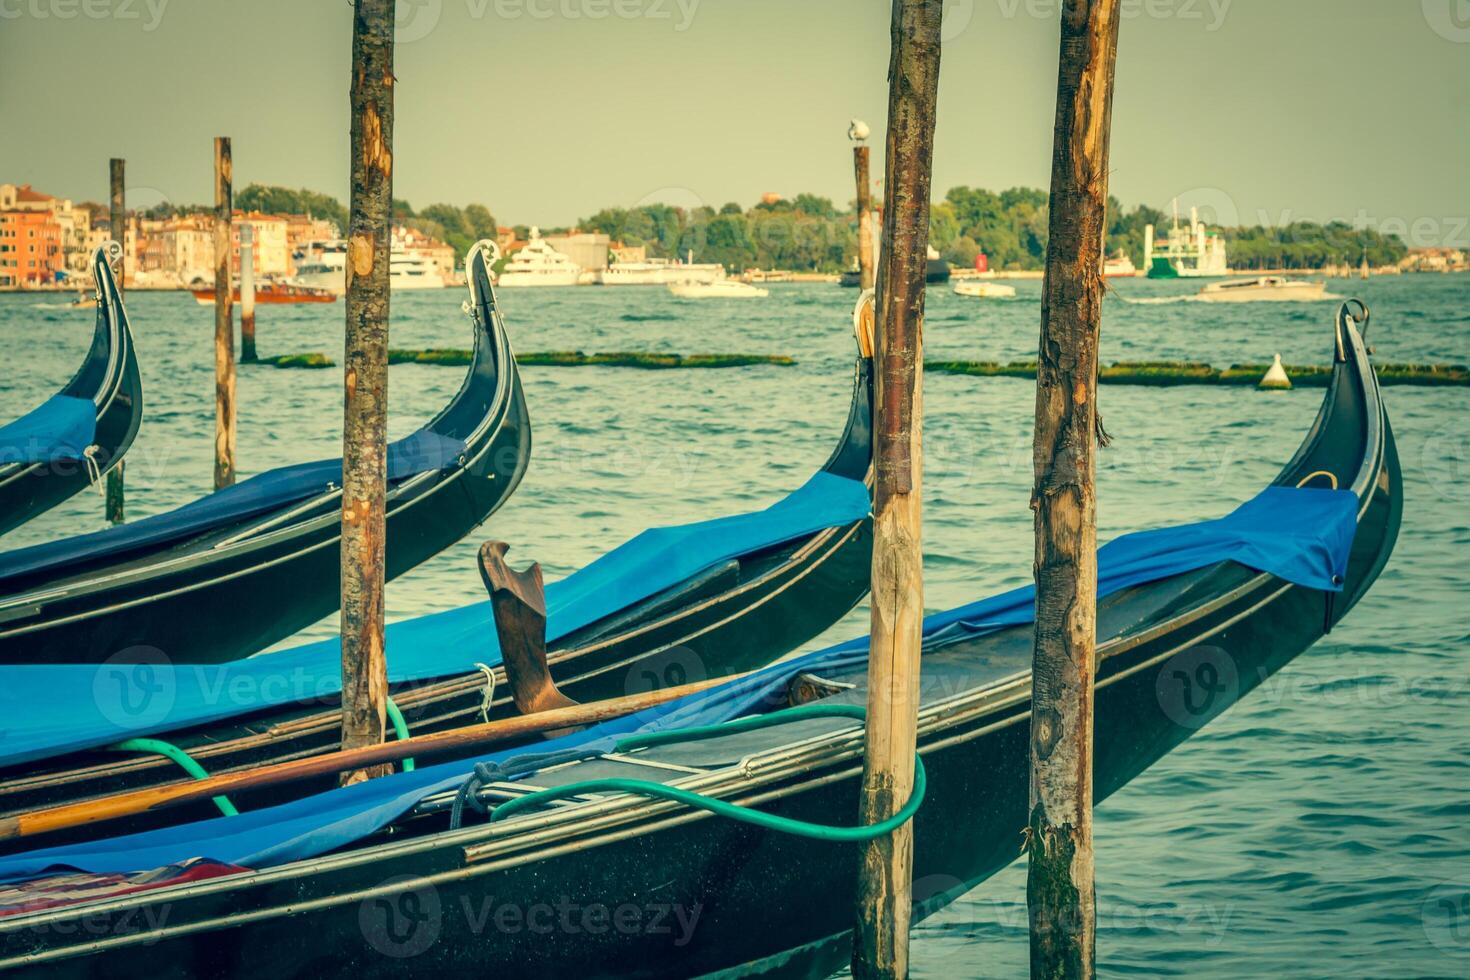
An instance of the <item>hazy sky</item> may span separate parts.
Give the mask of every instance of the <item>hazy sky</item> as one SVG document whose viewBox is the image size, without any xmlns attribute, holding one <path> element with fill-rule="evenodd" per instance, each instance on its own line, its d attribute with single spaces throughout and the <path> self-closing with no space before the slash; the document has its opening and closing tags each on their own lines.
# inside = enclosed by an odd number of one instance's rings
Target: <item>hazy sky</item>
<svg viewBox="0 0 1470 980">
<path fill-rule="evenodd" d="M 753 202 L 762 192 L 817 192 L 845 204 L 852 196 L 846 124 L 859 115 L 880 135 L 886 112 L 889 0 L 403 0 L 399 22 L 395 194 L 415 204 L 484 202 L 502 222 L 567 224 L 608 204 Z M 1112 191 L 1128 206 L 1142 201 L 1163 207 L 1177 194 L 1217 209 L 1227 221 L 1341 218 L 1408 229 L 1417 244 L 1470 241 L 1470 0 L 1125 0 L 1114 125 Z M 237 189 L 250 181 L 310 187 L 346 198 L 350 6 L 342 0 L 0 0 L 0 178 L 83 200 L 104 197 L 108 156 L 126 157 L 131 203 L 208 201 L 211 191 L 211 136 L 233 136 Z M 935 187 L 1047 185 L 1054 104 L 1059 0 L 949 0 L 935 159 Z"/>
</svg>

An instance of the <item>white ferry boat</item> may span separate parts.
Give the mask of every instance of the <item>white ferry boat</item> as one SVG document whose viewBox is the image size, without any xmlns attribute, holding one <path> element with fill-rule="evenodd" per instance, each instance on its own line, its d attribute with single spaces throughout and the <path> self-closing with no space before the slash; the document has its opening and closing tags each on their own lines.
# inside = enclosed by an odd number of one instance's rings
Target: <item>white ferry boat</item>
<svg viewBox="0 0 1470 980">
<path fill-rule="evenodd" d="M 497 285 L 510 288 L 527 287 L 576 286 L 584 273 L 577 263 L 548 244 L 540 235 L 539 228 L 532 227 L 528 244 L 512 255 L 498 278 Z"/>
</svg>

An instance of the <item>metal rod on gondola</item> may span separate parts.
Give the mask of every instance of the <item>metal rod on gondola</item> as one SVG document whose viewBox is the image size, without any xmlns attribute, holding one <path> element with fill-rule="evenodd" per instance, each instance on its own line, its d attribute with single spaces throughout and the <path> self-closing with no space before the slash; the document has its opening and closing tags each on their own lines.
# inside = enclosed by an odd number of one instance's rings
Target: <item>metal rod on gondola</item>
<svg viewBox="0 0 1470 980">
<path fill-rule="evenodd" d="M 123 249 L 116 281 L 119 296 L 123 291 L 127 262 L 125 190 L 125 160 L 118 158 L 111 158 L 109 166 L 110 194 L 110 233 Z M 105 517 L 112 524 L 122 523 L 125 518 L 124 460 L 117 460 L 107 474 L 105 492 Z"/>
<path fill-rule="evenodd" d="M 232 304 L 232 161 L 230 137 L 216 137 L 215 142 L 215 215 L 213 240 L 215 255 L 215 369 L 216 407 L 214 485 L 218 489 L 232 485 L 235 479 L 236 417 L 235 393 L 236 389 Z"/>
<path fill-rule="evenodd" d="M 860 801 L 860 819 L 868 825 L 891 817 L 907 802 L 913 790 L 923 609 L 921 527 L 922 440 L 922 326 L 924 313 L 933 144 L 941 46 L 942 0 L 894 0 L 882 239 L 876 295 L 876 467 L 865 763 Z M 852 966 L 856 978 L 905 977 L 908 971 L 908 934 L 911 914 L 912 824 L 863 845 Z"/>
<path fill-rule="evenodd" d="M 854 119 L 849 134 L 856 144 L 854 148 L 854 163 L 856 186 L 856 207 L 858 226 L 858 258 L 860 274 L 860 288 L 864 291 L 874 288 L 875 277 L 871 215 L 870 149 L 866 142 L 869 127 L 864 123 Z"/>
<path fill-rule="evenodd" d="M 341 556 L 342 748 L 348 750 L 384 741 L 387 685 L 384 641 L 386 438 L 393 104 L 394 0 L 358 0 L 354 8 L 352 57 L 350 214 L 346 277 L 346 329 L 344 363 L 344 428 Z M 387 767 L 379 765 L 343 774 L 344 784 L 384 773 Z"/>
<path fill-rule="evenodd" d="M 584 704 L 572 703 L 533 714 L 514 715 L 482 723 L 415 736 L 409 738 L 236 770 L 195 780 L 184 780 L 0 817 L 0 841 L 35 836 L 146 813 L 151 813 L 221 795 L 286 785 L 409 758 L 440 754 L 463 754 L 483 747 L 577 728 L 634 714 L 750 675 L 716 678 Z"/>
<path fill-rule="evenodd" d="M 253 363 L 257 361 L 255 334 L 255 308 L 253 226 L 248 222 L 242 222 L 240 230 L 240 252 L 241 344 L 240 359 L 242 363 Z"/>
<path fill-rule="evenodd" d="M 1121 0 L 1071 0 L 1063 7 L 1046 261 L 1037 378 L 1033 463 L 1034 479 L 1036 609 L 1030 742 L 1030 812 L 1027 832 L 1031 978 L 1084 978 L 1093 976 L 1095 963 L 1095 888 L 1092 834 L 1094 689 L 1097 577 L 1095 507 L 1095 458 L 1102 432 L 1096 406 L 1101 307 L 1104 290 L 1101 269 L 1106 212 L 1111 114 Z"/>
</svg>

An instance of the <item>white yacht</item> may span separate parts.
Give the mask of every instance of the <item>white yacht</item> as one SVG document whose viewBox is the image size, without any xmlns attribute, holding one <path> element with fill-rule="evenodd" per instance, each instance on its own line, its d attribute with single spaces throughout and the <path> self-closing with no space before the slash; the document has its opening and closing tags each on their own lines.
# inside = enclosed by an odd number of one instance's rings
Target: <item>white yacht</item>
<svg viewBox="0 0 1470 980">
<path fill-rule="evenodd" d="M 411 245 L 412 234 L 406 229 L 395 229 L 392 235 L 390 257 L 390 287 L 394 290 L 419 289 L 440 289 L 448 285 L 432 258 Z"/>
<path fill-rule="evenodd" d="M 1012 286 L 985 280 L 977 280 L 971 279 L 958 282 L 954 287 L 954 293 L 961 296 L 996 299 L 1001 298 L 1014 298 L 1017 294 L 1016 289 Z"/>
<path fill-rule="evenodd" d="M 538 228 L 532 227 L 528 244 L 513 254 L 499 275 L 497 285 L 503 287 L 570 286 L 577 285 L 583 274 L 580 266 L 570 258 L 552 247 L 541 236 Z"/>
<path fill-rule="evenodd" d="M 707 282 L 689 281 L 668 284 L 668 289 L 673 296 L 684 299 L 727 298 L 754 298 L 767 297 L 770 291 L 738 280 L 721 277 Z"/>
<path fill-rule="evenodd" d="M 305 287 L 327 289 L 339 295 L 345 292 L 345 269 L 347 244 L 345 240 L 335 239 L 305 242 L 293 252 L 292 257 L 296 272 L 287 280 L 290 284 Z"/>
<path fill-rule="evenodd" d="M 346 239 L 307 242 L 292 253 L 297 272 L 286 280 L 291 285 L 329 290 L 339 295 L 344 293 L 346 288 L 345 272 L 347 245 Z M 391 240 L 390 263 L 390 289 L 396 291 L 414 289 L 443 288 L 446 284 L 443 276 L 430 259 L 406 249 L 402 238 L 395 233 Z"/>
<path fill-rule="evenodd" d="M 692 250 L 686 254 L 685 261 L 672 264 L 669 268 L 670 283 L 713 283 L 726 280 L 726 269 L 722 263 L 694 263 Z"/>
<path fill-rule="evenodd" d="M 1132 263 L 1131 258 L 1124 250 L 1120 249 L 1112 256 L 1104 259 L 1103 274 L 1105 278 L 1115 278 L 1134 277 L 1138 275 L 1137 267 Z"/>
<path fill-rule="evenodd" d="M 1325 299 L 1325 281 L 1316 282 L 1283 278 L 1274 275 L 1250 279 L 1234 280 L 1210 284 L 1204 287 L 1197 296 L 1198 301 L 1211 302 L 1296 301 L 1307 302 Z"/>
</svg>

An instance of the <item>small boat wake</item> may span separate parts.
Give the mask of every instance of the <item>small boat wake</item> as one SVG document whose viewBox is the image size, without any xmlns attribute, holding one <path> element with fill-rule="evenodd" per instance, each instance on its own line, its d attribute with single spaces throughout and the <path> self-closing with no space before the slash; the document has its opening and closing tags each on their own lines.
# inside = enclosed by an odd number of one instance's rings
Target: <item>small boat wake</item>
<svg viewBox="0 0 1470 980">
<path fill-rule="evenodd" d="M 1131 298 L 1118 295 L 1112 294 L 1125 303 L 1132 305 L 1164 305 L 1191 302 L 1202 302 L 1201 298 L 1196 294 L 1177 296 Z"/>
</svg>

